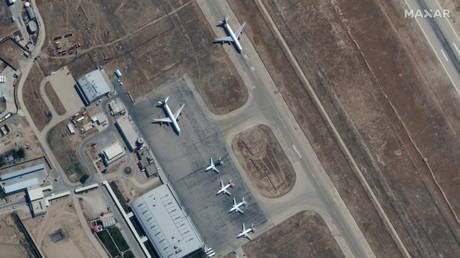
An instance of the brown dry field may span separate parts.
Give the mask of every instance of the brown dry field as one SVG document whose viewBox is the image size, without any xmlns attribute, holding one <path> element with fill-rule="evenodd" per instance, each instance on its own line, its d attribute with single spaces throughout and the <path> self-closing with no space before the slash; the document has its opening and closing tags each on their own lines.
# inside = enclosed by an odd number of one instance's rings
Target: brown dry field
<svg viewBox="0 0 460 258">
<path fill-rule="evenodd" d="M 304 211 L 292 216 L 283 222 L 244 245 L 243 249 L 248 257 L 288 257 L 293 258 L 308 257 L 323 258 L 340 257 L 345 257 L 337 243 L 333 237 L 328 227 L 320 215 L 312 211 Z"/>
<path fill-rule="evenodd" d="M 450 20 L 458 35 L 459 33 L 460 35 L 460 2 L 457 0 L 438 0 L 438 1 L 442 8 L 444 8 L 450 11 L 450 16 L 449 20 Z"/>
<path fill-rule="evenodd" d="M 116 68 L 122 70 L 124 84 L 134 99 L 138 100 L 167 81 L 186 73 L 190 76 L 202 98 L 213 113 L 224 114 L 236 109 L 246 102 L 248 95 L 247 90 L 236 70 L 221 47 L 212 43 L 215 36 L 196 3 L 192 1 L 140 0 L 127 4 L 122 0 L 108 1 L 104 0 L 94 1 L 82 0 L 84 1 L 58 0 L 49 1 L 39 0 L 38 5 L 49 33 L 39 62 L 48 73 L 67 64 L 75 78 L 93 69 L 97 65 L 102 65 L 110 73 Z M 52 37 L 71 31 L 81 44 L 78 56 L 54 56 Z"/>
<path fill-rule="evenodd" d="M 49 131 L 47 137 L 47 141 L 50 147 L 63 169 L 67 177 L 70 181 L 74 183 L 78 182 L 81 176 L 88 174 L 82 166 L 79 159 L 78 154 L 78 148 L 81 142 L 81 140 L 78 135 L 70 135 L 66 126 L 69 120 L 64 120 Z"/>
<path fill-rule="evenodd" d="M 18 69 L 19 67 L 18 59 L 20 58 L 23 52 L 21 48 L 15 44 L 13 40 L 10 39 L 0 43 L 0 58 L 2 59 L 10 65 L 14 67 L 12 68 Z"/>
<path fill-rule="evenodd" d="M 44 76 L 43 72 L 37 64 L 34 64 L 31 69 L 25 82 L 23 87 L 23 95 L 24 103 L 33 120 L 36 127 L 40 130 L 42 130 L 48 122 L 52 120 L 52 115 L 48 107 L 41 97 L 40 92 L 40 82 L 43 80 Z"/>
<path fill-rule="evenodd" d="M 57 95 L 55 91 L 49 82 L 48 81 L 45 85 L 45 91 L 48 98 L 51 103 L 56 111 L 58 115 L 63 115 L 66 113 L 66 109 Z"/>
<path fill-rule="evenodd" d="M 246 130 L 235 136 L 232 141 L 232 148 L 239 162 L 257 189 L 264 197 L 271 198 L 277 198 L 282 196 L 289 192 L 295 184 L 296 174 L 284 151 L 270 128 L 265 125 L 257 125 Z"/>
<path fill-rule="evenodd" d="M 45 256 L 50 258 L 54 257 L 59 258 L 64 257 L 73 258 L 100 257 L 96 250 L 85 233 L 82 227 L 88 227 L 88 225 L 81 225 L 71 199 L 67 198 L 64 199 L 56 200 L 49 206 L 46 215 L 25 220 L 24 223 L 30 234 L 33 236 L 36 243 Z M 50 235 L 60 229 L 63 230 L 65 236 L 64 239 L 56 243 L 52 242 Z"/>
<path fill-rule="evenodd" d="M 19 258 L 28 257 L 33 254 L 27 252 L 22 242 L 25 241 L 24 236 L 18 229 L 10 215 L 0 217 L 0 258 Z"/>
<path fill-rule="evenodd" d="M 460 151 L 455 129 L 459 128 L 458 103 L 453 88 L 449 83 L 430 48 L 427 44 L 414 21 L 404 19 L 399 14 L 403 13 L 398 1 L 380 1 L 381 7 L 374 0 L 332 1 L 267 1 L 265 5 L 334 123 L 409 252 L 415 257 L 454 256 L 460 252 L 459 237 L 459 228 L 434 182 L 429 170 L 428 163 L 456 212 L 460 209 L 458 198 L 458 171 Z M 230 4 L 241 20 L 248 22 L 247 34 L 257 50 L 322 163 L 377 256 L 382 257 L 396 257 L 401 255 L 366 194 L 311 100 L 254 3 L 249 1 L 229 0 Z M 421 157 L 427 157 L 427 164 Z"/>
</svg>

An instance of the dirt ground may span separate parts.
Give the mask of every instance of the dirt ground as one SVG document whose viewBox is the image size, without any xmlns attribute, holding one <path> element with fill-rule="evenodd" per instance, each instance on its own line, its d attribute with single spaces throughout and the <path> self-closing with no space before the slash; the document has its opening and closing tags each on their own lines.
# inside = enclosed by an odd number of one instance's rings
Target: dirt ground
<svg viewBox="0 0 460 258">
<path fill-rule="evenodd" d="M 69 120 L 65 120 L 54 127 L 48 132 L 47 139 L 48 143 L 54 154 L 58 160 L 68 178 L 72 182 L 78 182 L 82 175 L 87 174 L 87 173 L 82 166 L 79 160 L 78 155 L 78 149 L 80 140 L 78 136 L 71 136 L 66 126 Z"/>
<path fill-rule="evenodd" d="M 196 3 L 192 1 L 141 0 L 128 4 L 121 0 L 111 1 L 79 1 L 63 0 L 45 1 L 41 0 L 37 2 L 49 33 L 44 47 L 45 51 L 40 57 L 40 63 L 48 73 L 67 63 L 75 78 L 94 69 L 96 65 L 102 65 L 112 77 L 112 71 L 119 69 L 123 72 L 123 83 L 134 99 L 138 100 L 167 81 L 186 73 L 190 76 L 202 98 L 213 113 L 224 114 L 236 109 L 246 102 L 248 95 L 247 90 L 221 46 L 211 44 L 215 36 Z M 81 46 L 78 50 L 78 58 L 74 55 L 56 56 L 53 43 L 54 35 L 72 32 Z"/>
<path fill-rule="evenodd" d="M 27 257 L 30 255 L 21 242 L 21 241 L 25 241 L 22 233 L 18 229 L 10 215 L 0 217 L 0 258 L 20 258 Z"/>
<path fill-rule="evenodd" d="M 23 51 L 18 45 L 16 45 L 12 39 L 8 39 L 0 44 L 0 58 L 2 59 L 15 69 L 19 68 L 18 58 L 22 55 Z"/>
<path fill-rule="evenodd" d="M 24 221 L 25 225 L 46 257 L 54 257 L 58 258 L 63 257 L 81 258 L 88 257 L 100 257 L 83 230 L 82 226 L 79 221 L 72 201 L 68 198 L 59 200 L 55 200 L 48 208 L 47 214 L 43 216 L 30 219 Z M 55 243 L 51 240 L 50 235 L 60 229 L 62 229 L 64 233 L 64 239 Z M 82 225 L 86 227 L 88 225 Z"/>
<path fill-rule="evenodd" d="M 59 115 L 63 115 L 66 113 L 66 109 L 65 108 L 61 101 L 52 87 L 50 83 L 46 83 L 45 87 L 45 91 L 49 100 L 58 114 Z"/>
<path fill-rule="evenodd" d="M 278 198 L 289 192 L 295 184 L 296 174 L 291 164 L 272 131 L 267 125 L 258 125 L 239 133 L 232 141 L 232 148 L 240 163 L 248 175 L 252 182 L 257 188 L 262 195 L 268 198 Z"/>
<path fill-rule="evenodd" d="M 450 11 L 450 20 L 453 26 L 456 30 L 457 34 L 460 34 L 460 2 L 456 0 L 438 0 L 439 4 L 444 8 Z"/>
<path fill-rule="evenodd" d="M 425 42 L 415 23 L 399 16 L 402 12 L 398 1 L 381 1 L 382 7 L 371 0 L 339 1 L 266 1 L 265 4 L 293 53 L 361 169 L 411 255 L 416 256 L 454 256 L 459 252 L 458 227 L 431 175 L 430 168 L 455 209 L 458 205 L 458 184 L 455 176 L 458 166 L 459 146 L 454 128 L 459 128 L 458 103 L 452 87 L 444 76 L 435 56 Z M 314 148 L 323 165 L 376 254 L 381 257 L 394 257 L 400 255 L 391 237 L 379 219 L 365 192 L 335 142 L 302 84 L 292 69 L 254 3 L 249 1 L 229 0 L 241 20 L 248 21 L 247 33 L 254 44 L 284 97 Z M 377 26 L 380 33 L 374 33 Z"/>
<path fill-rule="evenodd" d="M 48 107 L 44 101 L 40 94 L 40 82 L 43 80 L 44 76 L 43 72 L 37 64 L 34 64 L 32 67 L 24 85 L 23 92 L 24 103 L 32 118 L 36 126 L 40 130 L 42 130 L 48 122 L 52 120 L 52 115 Z"/>
<path fill-rule="evenodd" d="M 317 258 L 322 257 L 326 258 L 335 257 L 345 257 L 321 216 L 313 211 L 304 211 L 294 215 L 285 221 L 266 232 L 244 245 L 243 249 L 248 257 L 313 257 Z"/>
<path fill-rule="evenodd" d="M 0 124 L 0 126 L 7 125 L 10 130 L 9 134 L 1 138 L 0 139 L 0 154 L 13 149 L 17 149 L 23 147 L 25 151 L 25 155 L 24 160 L 29 160 L 38 158 L 44 156 L 39 142 L 32 129 L 24 118 L 19 116 L 13 116 L 5 122 Z"/>
</svg>

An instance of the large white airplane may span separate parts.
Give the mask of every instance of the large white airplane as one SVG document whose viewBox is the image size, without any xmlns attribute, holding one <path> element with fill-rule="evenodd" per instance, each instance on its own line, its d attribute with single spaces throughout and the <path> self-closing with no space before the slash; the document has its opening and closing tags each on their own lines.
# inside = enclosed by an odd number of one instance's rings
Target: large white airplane
<svg viewBox="0 0 460 258">
<path fill-rule="evenodd" d="M 246 229 L 245 226 L 244 222 L 242 225 L 242 231 L 237 235 L 237 239 L 238 238 L 244 237 L 250 240 L 252 240 L 252 239 L 249 234 L 250 233 L 255 233 L 255 228 L 253 224 L 252 224 L 250 228 Z"/>
<path fill-rule="evenodd" d="M 247 204 L 244 198 L 245 197 L 243 197 L 241 202 L 237 203 L 235 197 L 233 200 L 233 205 L 231 209 L 230 208 L 229 213 L 236 212 L 240 212 L 238 213 L 244 214 L 244 211 L 240 208 L 246 205 Z"/>
<path fill-rule="evenodd" d="M 174 114 L 167 103 L 169 97 L 167 97 L 163 100 L 161 100 L 157 103 L 164 109 L 164 113 L 165 112 L 167 117 L 162 118 L 158 119 L 154 119 L 153 123 L 161 123 L 159 124 L 165 123 L 170 124 L 177 134 L 179 135 L 181 130 L 177 122 L 178 118 L 182 111 L 185 105 L 184 103 Z"/>
<path fill-rule="evenodd" d="M 232 180 L 229 180 L 228 184 L 224 185 L 223 181 L 221 179 L 220 183 L 220 187 L 216 194 L 217 195 L 221 194 L 222 193 L 229 195 L 231 195 L 231 192 L 228 191 L 228 188 L 233 187 L 234 187 L 234 184 Z"/>
<path fill-rule="evenodd" d="M 219 158 L 215 164 L 212 157 L 211 156 L 209 165 L 210 166 L 206 167 L 205 171 L 207 171 L 211 170 L 217 173 L 221 172 L 217 169 L 217 166 L 223 165 L 223 162 L 221 158 L 219 156 Z"/>
<path fill-rule="evenodd" d="M 228 36 L 221 37 L 216 39 L 215 40 L 214 42 L 223 44 L 224 43 L 233 43 L 238 52 L 242 53 L 242 47 L 240 43 L 239 44 L 239 39 L 245 25 L 245 23 L 244 23 L 234 32 L 228 22 L 229 18 L 230 17 L 227 17 L 219 23 L 218 26 L 222 26 L 226 31 L 228 35 Z"/>
</svg>

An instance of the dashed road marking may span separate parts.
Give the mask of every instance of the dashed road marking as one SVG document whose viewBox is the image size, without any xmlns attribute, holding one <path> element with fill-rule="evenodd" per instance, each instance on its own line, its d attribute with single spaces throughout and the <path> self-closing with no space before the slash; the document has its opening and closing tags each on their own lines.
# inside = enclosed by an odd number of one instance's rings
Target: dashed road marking
<svg viewBox="0 0 460 258">
<path fill-rule="evenodd" d="M 460 55 L 460 50 L 454 42 L 453 45 L 458 54 Z"/>
<path fill-rule="evenodd" d="M 441 51 L 441 52 L 446 60 L 446 61 L 450 61 L 449 60 L 446 54 L 442 48 Z"/>
<path fill-rule="evenodd" d="M 300 153 L 297 149 L 295 145 L 292 145 L 292 147 L 294 151 L 295 153 L 296 151 L 296 154 L 300 157 L 298 158 L 302 159 L 302 157 Z"/>
</svg>

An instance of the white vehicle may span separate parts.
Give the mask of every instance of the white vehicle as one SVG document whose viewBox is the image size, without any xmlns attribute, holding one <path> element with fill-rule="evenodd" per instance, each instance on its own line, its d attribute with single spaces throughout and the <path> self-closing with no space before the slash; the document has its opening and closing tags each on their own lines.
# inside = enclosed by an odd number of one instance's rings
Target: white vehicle
<svg viewBox="0 0 460 258">
<path fill-rule="evenodd" d="M 233 205 L 231 209 L 230 208 L 229 213 L 236 212 L 240 212 L 238 213 L 244 214 L 244 212 L 241 208 L 247 204 L 244 198 L 245 197 L 243 197 L 241 202 L 237 203 L 235 197 L 233 200 Z"/>
<path fill-rule="evenodd" d="M 174 114 L 171 110 L 167 103 L 169 97 L 166 97 L 165 99 L 158 102 L 159 105 L 163 108 L 165 113 L 166 113 L 167 117 L 158 119 L 154 119 L 153 123 L 157 123 L 164 124 L 162 123 L 170 124 L 176 133 L 179 135 L 181 130 L 177 122 L 178 118 L 182 111 L 185 105 L 184 103 Z"/>
<path fill-rule="evenodd" d="M 226 36 L 215 39 L 214 43 L 222 43 L 220 44 L 227 43 L 233 43 L 235 47 L 239 53 L 242 53 L 242 47 L 240 43 L 239 44 L 239 39 L 245 25 L 245 23 L 244 23 L 234 32 L 228 22 L 229 18 L 230 17 L 226 17 L 225 19 L 220 22 L 217 26 L 222 26 L 225 30 L 228 35 L 229 36 Z"/>
<path fill-rule="evenodd" d="M 217 169 L 217 166 L 223 165 L 223 162 L 221 158 L 219 157 L 217 161 L 214 163 L 213 159 L 211 156 L 209 165 L 210 166 L 206 167 L 205 171 L 209 171 L 211 170 L 217 173 L 221 172 Z"/>
<path fill-rule="evenodd" d="M 252 240 L 252 239 L 249 234 L 251 233 L 255 233 L 255 228 L 253 224 L 252 224 L 250 228 L 246 229 L 245 226 L 244 222 L 242 225 L 242 230 L 237 236 L 237 238 L 241 238 L 244 237 L 250 240 Z"/>
<path fill-rule="evenodd" d="M 227 190 L 231 187 L 234 187 L 234 184 L 232 180 L 229 180 L 228 184 L 224 185 L 223 181 L 221 179 L 220 183 L 220 187 L 216 194 L 217 195 L 221 194 L 222 193 L 229 195 L 232 195 L 230 194 L 232 193 Z"/>
</svg>

